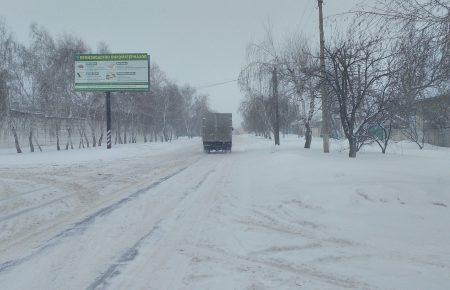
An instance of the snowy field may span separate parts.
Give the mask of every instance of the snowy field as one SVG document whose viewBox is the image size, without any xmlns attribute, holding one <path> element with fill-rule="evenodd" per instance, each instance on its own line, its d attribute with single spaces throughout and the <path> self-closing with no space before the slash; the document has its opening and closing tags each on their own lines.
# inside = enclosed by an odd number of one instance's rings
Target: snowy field
<svg viewBox="0 0 450 290">
<path fill-rule="evenodd" d="M 292 136 L 281 140 L 283 146 L 275 148 L 269 140 L 244 135 L 234 137 L 233 154 L 206 154 L 202 152 L 200 139 L 181 139 L 169 144 L 131 144 L 118 146 L 109 151 L 99 148 L 61 152 L 28 153 L 19 155 L 7 150 L 0 151 L 0 289 L 224 289 L 450 289 L 450 149 L 430 146 L 421 151 L 409 143 L 394 144 L 384 156 L 374 147 L 359 153 L 357 159 L 348 159 L 344 143 L 334 143 L 330 155 L 321 154 L 321 140 L 314 140 L 312 150 L 302 149 L 302 141 Z"/>
</svg>

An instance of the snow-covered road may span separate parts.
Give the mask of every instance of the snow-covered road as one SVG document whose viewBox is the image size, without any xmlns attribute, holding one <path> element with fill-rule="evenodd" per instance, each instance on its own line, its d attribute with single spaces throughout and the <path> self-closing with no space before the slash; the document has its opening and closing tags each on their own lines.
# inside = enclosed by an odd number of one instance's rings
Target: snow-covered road
<svg viewBox="0 0 450 290">
<path fill-rule="evenodd" d="M 49 152 L 25 156 L 0 155 L 0 284 L 2 289 L 317 289 L 448 289 L 450 285 L 450 234 L 448 222 L 450 217 L 450 150 L 422 150 L 396 147 L 397 152 L 386 156 L 373 152 L 361 153 L 357 160 L 349 160 L 336 143 L 331 155 L 322 155 L 318 143 L 310 152 L 301 148 L 301 141 L 295 138 L 283 139 L 281 148 L 274 148 L 270 141 L 250 136 L 235 136 L 232 154 L 203 154 L 199 139 L 177 141 L 171 144 L 132 144 L 115 148 L 110 152 L 100 149 L 83 150 L 66 153 Z"/>
</svg>

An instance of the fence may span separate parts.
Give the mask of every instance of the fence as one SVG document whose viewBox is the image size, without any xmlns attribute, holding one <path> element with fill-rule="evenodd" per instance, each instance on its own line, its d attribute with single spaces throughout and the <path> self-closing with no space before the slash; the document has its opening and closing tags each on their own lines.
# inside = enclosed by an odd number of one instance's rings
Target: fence
<svg viewBox="0 0 450 290">
<path fill-rule="evenodd" d="M 81 147 L 100 146 L 105 140 L 105 122 L 99 113 L 94 117 L 64 117 L 50 116 L 39 113 L 15 110 L 10 110 L 10 117 L 19 141 L 20 147 L 25 150 L 32 143 L 38 146 L 53 146 L 59 141 L 61 149 L 66 149 L 74 147 Z M 113 128 L 114 130 L 113 143 L 134 143 L 138 141 L 150 142 L 158 140 L 161 134 L 161 130 L 152 124 L 150 117 L 144 114 L 137 114 L 133 115 L 120 112 L 114 112 Z M 14 147 L 14 139 L 10 125 L 5 121 L 0 124 L 0 148 L 9 148 Z M 171 138 L 174 133 L 172 127 L 168 126 L 165 132 Z"/>
<path fill-rule="evenodd" d="M 434 145 L 444 147 L 450 147 L 450 128 L 447 128 L 443 129 L 439 129 L 441 130 L 435 129 L 429 129 L 425 130 L 424 135 L 425 142 Z"/>
</svg>

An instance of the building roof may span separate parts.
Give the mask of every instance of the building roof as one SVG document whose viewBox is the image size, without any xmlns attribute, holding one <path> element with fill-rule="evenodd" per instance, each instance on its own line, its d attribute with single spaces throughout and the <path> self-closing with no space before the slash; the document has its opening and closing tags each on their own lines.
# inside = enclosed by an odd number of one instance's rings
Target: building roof
<svg viewBox="0 0 450 290">
<path fill-rule="evenodd" d="M 450 93 L 444 93 L 446 94 L 437 95 L 433 97 L 425 98 L 426 99 L 417 100 L 418 103 L 423 104 L 429 103 L 444 102 L 450 102 Z"/>
</svg>

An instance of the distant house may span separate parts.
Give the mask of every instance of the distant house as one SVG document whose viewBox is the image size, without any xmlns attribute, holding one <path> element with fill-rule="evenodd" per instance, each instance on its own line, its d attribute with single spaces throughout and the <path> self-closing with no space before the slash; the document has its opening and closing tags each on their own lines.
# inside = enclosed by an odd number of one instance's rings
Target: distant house
<svg viewBox="0 0 450 290">
<path fill-rule="evenodd" d="M 333 116 L 331 126 L 330 137 L 334 139 L 340 139 L 345 138 L 345 137 L 341 124 L 340 117 L 338 116 Z M 315 137 L 322 137 L 322 120 L 314 120 L 311 122 L 312 136 Z"/>
<path fill-rule="evenodd" d="M 421 122 L 422 133 L 424 138 L 425 143 L 427 143 L 438 146 L 450 147 L 450 94 L 446 94 L 420 100 L 417 104 L 417 120 Z"/>
<path fill-rule="evenodd" d="M 450 94 L 444 94 L 439 96 L 418 100 L 414 109 L 416 114 L 407 121 L 412 123 L 413 131 L 416 136 L 411 138 L 411 140 L 416 139 L 418 143 L 426 143 L 443 147 L 450 147 Z M 391 137 L 392 140 L 399 141 L 408 139 L 408 135 L 400 123 L 395 123 L 392 130 Z M 340 122 L 339 116 L 334 115 L 332 124 L 331 137 L 336 139 L 345 138 Z M 311 122 L 312 133 L 313 137 L 322 137 L 322 122 L 318 117 Z"/>
</svg>

